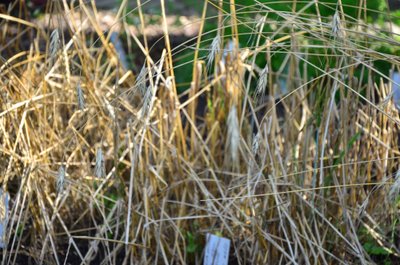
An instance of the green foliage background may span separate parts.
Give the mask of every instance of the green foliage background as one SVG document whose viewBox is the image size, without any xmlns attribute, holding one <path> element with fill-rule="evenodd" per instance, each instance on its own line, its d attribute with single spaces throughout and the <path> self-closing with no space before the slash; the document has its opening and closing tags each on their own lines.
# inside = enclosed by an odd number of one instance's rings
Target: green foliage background
<svg viewBox="0 0 400 265">
<path fill-rule="evenodd" d="M 240 40 L 239 40 L 241 48 L 249 46 L 254 38 L 254 28 L 257 22 L 255 18 L 258 15 L 265 16 L 267 8 L 274 11 L 267 13 L 268 20 L 279 22 L 285 19 L 279 14 L 298 12 L 311 2 L 309 1 L 277 0 L 262 0 L 258 1 L 252 0 L 244 0 L 242 1 L 236 1 L 239 23 Z M 359 5 L 363 5 L 364 0 L 342 0 L 345 16 L 348 21 L 355 21 L 360 17 L 367 20 L 367 23 L 378 26 L 383 26 L 385 22 L 390 21 L 400 25 L 400 11 L 389 12 L 387 8 L 387 4 L 386 0 L 367 0 L 367 10 L 360 10 Z M 177 61 L 177 65 L 182 65 L 176 68 L 178 72 L 177 79 L 178 83 L 183 84 L 188 84 L 191 80 L 191 67 L 183 65 L 193 60 L 192 51 L 185 50 L 179 53 Z M 335 62 L 327 60 L 325 56 L 312 55 L 315 54 L 332 53 L 333 51 L 329 49 L 312 48 L 308 47 L 302 51 L 309 53 L 308 61 L 322 69 L 335 64 Z M 207 19 L 204 32 L 202 52 L 199 53 L 203 58 L 207 57 L 209 46 L 217 31 L 217 23 L 216 18 Z M 318 1 L 318 8 L 323 22 L 330 23 L 337 7 L 337 0 Z M 378 52 L 389 54 L 400 54 L 399 48 L 384 42 L 376 42 L 367 44 L 372 49 Z M 272 61 L 272 70 L 276 71 L 281 67 L 281 63 L 288 52 L 278 50 L 274 53 Z M 389 66 L 384 62 L 377 60 L 372 63 L 379 71 L 386 75 L 389 75 Z M 318 12 L 315 4 L 313 4 L 299 15 L 305 18 L 316 16 Z M 308 65 L 307 68 L 309 78 L 317 77 L 322 72 L 312 66 Z M 264 37 L 269 37 L 274 30 L 268 23 L 264 28 Z M 225 38 L 225 45 L 231 33 L 231 28 L 225 24 L 224 32 Z M 265 56 L 258 56 L 257 63 L 261 68 L 265 63 Z M 196 6 L 200 8 L 199 2 L 190 0 L 186 2 L 188 6 Z M 224 11 L 227 16 L 230 12 L 229 1 L 225 1 Z M 307 40 L 310 46 L 323 44 L 318 40 Z M 275 39 L 283 36 L 290 31 L 283 31 L 275 35 Z M 358 40 L 352 40 L 355 44 L 363 43 L 363 38 Z M 304 62 L 299 65 L 300 71 L 302 71 Z M 185 90 L 187 86 L 182 84 L 181 91 Z M 368 77 L 364 75 L 364 82 Z M 209 9 L 213 9 L 211 4 Z M 358 72 L 354 74 L 358 77 Z"/>
</svg>

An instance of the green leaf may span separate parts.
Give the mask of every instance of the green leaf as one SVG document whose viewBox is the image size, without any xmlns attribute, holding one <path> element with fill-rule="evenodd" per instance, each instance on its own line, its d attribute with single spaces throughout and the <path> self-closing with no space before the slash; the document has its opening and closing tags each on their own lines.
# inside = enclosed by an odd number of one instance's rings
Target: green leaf
<svg viewBox="0 0 400 265">
<path fill-rule="evenodd" d="M 366 252 L 371 255 L 389 255 L 390 253 L 389 251 L 382 247 L 373 243 L 374 242 L 366 242 L 363 246 Z"/>
<path fill-rule="evenodd" d="M 187 242 L 187 246 L 186 251 L 188 253 L 193 253 L 197 252 L 199 246 L 198 245 L 196 242 L 196 237 L 191 232 L 187 232 L 186 236 L 188 244 Z"/>
</svg>

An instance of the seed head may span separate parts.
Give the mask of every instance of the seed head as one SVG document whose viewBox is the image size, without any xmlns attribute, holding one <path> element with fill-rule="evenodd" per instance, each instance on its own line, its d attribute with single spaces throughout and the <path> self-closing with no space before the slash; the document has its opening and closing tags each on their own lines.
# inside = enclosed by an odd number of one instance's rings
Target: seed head
<svg viewBox="0 0 400 265">
<path fill-rule="evenodd" d="M 261 139 L 259 131 L 258 133 L 253 136 L 252 147 L 252 151 L 255 156 L 258 152 L 260 145 L 260 141 Z"/>
<path fill-rule="evenodd" d="M 135 89 L 137 89 L 141 94 L 143 97 L 145 94 L 147 89 L 146 84 L 147 69 L 145 65 L 143 65 L 139 73 L 136 78 L 135 85 Z"/>
<path fill-rule="evenodd" d="M 104 159 L 102 151 L 103 150 L 99 147 L 96 152 L 96 156 L 95 171 L 95 176 L 98 178 L 102 178 L 104 175 L 105 177 L 105 166 Z"/>
<path fill-rule="evenodd" d="M 56 188 L 57 194 L 59 194 L 63 191 L 64 187 L 66 171 L 64 166 L 60 166 L 57 177 Z"/>
<path fill-rule="evenodd" d="M 60 47 L 60 40 L 59 33 L 58 29 L 54 29 L 51 34 L 50 37 L 50 45 L 49 49 L 50 57 L 53 61 L 55 58 Z"/>
<path fill-rule="evenodd" d="M 266 89 L 268 81 L 268 78 L 269 68 L 267 63 L 259 75 L 259 80 L 258 80 L 255 94 L 256 98 L 262 98 L 265 94 Z"/>
<path fill-rule="evenodd" d="M 396 175 L 395 180 L 391 187 L 389 192 L 388 197 L 391 202 L 395 202 L 399 196 L 400 194 L 400 170 L 399 170 Z"/>
<path fill-rule="evenodd" d="M 105 98 L 104 99 L 105 103 L 107 111 L 108 111 L 112 120 L 115 121 L 116 119 L 115 111 L 114 110 L 114 106 L 112 106 L 110 102 Z"/>
<path fill-rule="evenodd" d="M 232 162 L 237 163 L 238 161 L 239 155 L 238 157 L 240 139 L 239 124 L 238 116 L 237 114 L 237 110 L 235 106 L 232 106 L 229 112 L 227 123 L 228 131 L 228 145 L 230 148 L 230 155 L 232 159 Z"/>
<path fill-rule="evenodd" d="M 207 57 L 207 68 L 210 69 L 214 60 L 216 55 L 219 54 L 220 54 L 221 50 L 222 41 L 219 33 L 214 38 L 212 42 L 210 47 L 210 51 Z"/>
<path fill-rule="evenodd" d="M 146 90 L 145 95 L 144 93 L 143 104 L 141 110 L 141 118 L 145 118 L 147 116 L 145 115 L 150 115 L 151 108 L 151 104 L 153 99 L 153 92 L 151 87 L 148 87 Z"/>
<path fill-rule="evenodd" d="M 333 17 L 332 24 L 332 33 L 335 38 L 340 38 L 344 37 L 344 33 L 342 27 L 342 25 L 339 13 L 336 9 L 336 11 Z"/>
<path fill-rule="evenodd" d="M 77 97 L 78 107 L 80 110 L 84 110 L 85 108 L 85 101 L 82 88 L 81 87 L 79 83 L 77 86 Z"/>
</svg>

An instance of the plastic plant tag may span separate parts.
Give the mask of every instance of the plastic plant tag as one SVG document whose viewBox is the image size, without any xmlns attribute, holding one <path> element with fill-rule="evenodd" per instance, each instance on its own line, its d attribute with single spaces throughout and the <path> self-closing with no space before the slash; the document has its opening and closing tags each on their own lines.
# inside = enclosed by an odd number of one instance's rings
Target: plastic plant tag
<svg viewBox="0 0 400 265">
<path fill-rule="evenodd" d="M 210 234 L 207 234 L 205 250 L 204 263 L 202 264 L 207 265 L 228 265 L 230 246 L 230 241 L 229 239 Z"/>
<path fill-rule="evenodd" d="M 5 248 L 7 244 L 6 239 L 6 229 L 8 220 L 9 202 L 9 195 L 8 193 L 3 191 L 4 190 L 0 188 L 0 248 Z"/>
</svg>

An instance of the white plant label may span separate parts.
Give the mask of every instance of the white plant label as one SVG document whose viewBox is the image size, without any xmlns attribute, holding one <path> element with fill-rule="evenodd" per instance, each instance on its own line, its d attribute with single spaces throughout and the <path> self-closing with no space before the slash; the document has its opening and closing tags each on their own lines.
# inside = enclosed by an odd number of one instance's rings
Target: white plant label
<svg viewBox="0 0 400 265">
<path fill-rule="evenodd" d="M 210 234 L 207 234 L 205 252 L 204 261 L 203 265 L 228 265 L 230 246 L 230 241 L 229 239 Z"/>
</svg>

